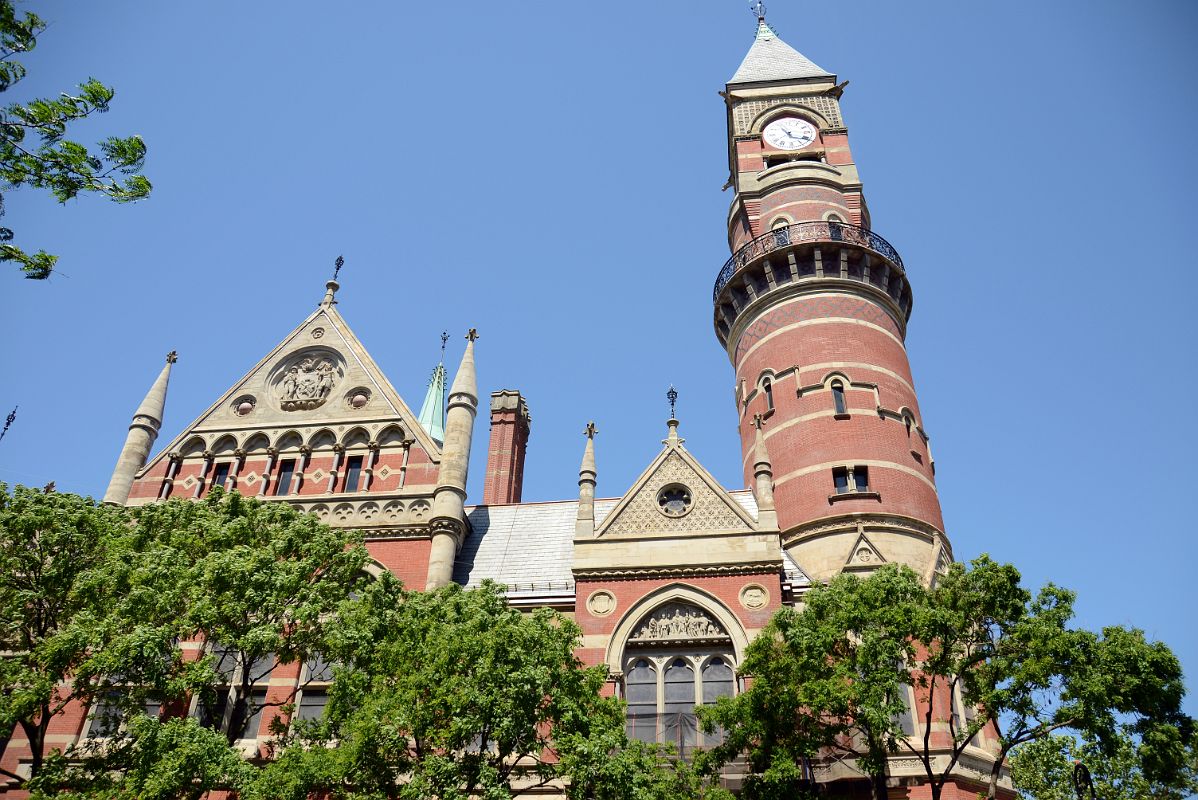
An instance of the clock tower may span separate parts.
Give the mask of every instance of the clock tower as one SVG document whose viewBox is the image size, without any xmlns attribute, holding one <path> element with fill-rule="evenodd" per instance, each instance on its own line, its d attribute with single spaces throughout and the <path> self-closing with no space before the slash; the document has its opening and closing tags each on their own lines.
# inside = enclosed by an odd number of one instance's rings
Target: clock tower
<svg viewBox="0 0 1198 800">
<path fill-rule="evenodd" d="M 735 191 L 728 217 L 728 239 L 732 254 L 717 277 L 713 295 L 715 332 L 733 364 L 746 485 L 753 485 L 757 416 L 773 463 L 774 498 L 784 549 L 813 580 L 826 580 L 841 571 L 869 571 L 886 562 L 906 563 L 928 579 L 951 559 L 936 489 L 934 463 L 904 344 L 913 301 L 907 269 L 897 250 L 874 229 L 839 103 L 846 84 L 786 44 L 760 14 L 755 41 L 723 93 L 727 109 L 729 184 Z"/>
</svg>

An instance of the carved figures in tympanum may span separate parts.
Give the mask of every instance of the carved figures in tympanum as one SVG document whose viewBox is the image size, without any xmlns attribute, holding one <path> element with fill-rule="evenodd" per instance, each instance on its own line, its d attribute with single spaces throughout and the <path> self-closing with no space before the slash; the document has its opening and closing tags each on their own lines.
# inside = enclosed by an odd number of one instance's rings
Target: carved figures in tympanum
<svg viewBox="0 0 1198 800">
<path fill-rule="evenodd" d="M 727 634 L 720 625 L 698 607 L 671 605 L 653 612 L 648 619 L 644 621 L 631 638 L 632 640 L 651 641 L 687 639 L 703 639 L 726 638 Z"/>
</svg>

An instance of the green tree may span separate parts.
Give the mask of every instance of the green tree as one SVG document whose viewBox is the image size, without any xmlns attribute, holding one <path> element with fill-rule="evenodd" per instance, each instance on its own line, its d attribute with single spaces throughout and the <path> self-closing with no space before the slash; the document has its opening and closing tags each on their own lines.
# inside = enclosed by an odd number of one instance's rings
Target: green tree
<svg viewBox="0 0 1198 800">
<path fill-rule="evenodd" d="M 82 193 L 94 193 L 118 202 L 131 202 L 147 197 L 152 184 L 140 173 L 147 151 L 141 136 L 111 137 L 100 142 L 96 152 L 65 138 L 69 124 L 108 110 L 115 91 L 91 77 L 72 94 L 63 92 L 57 99 L 38 99 L 12 103 L 0 109 L 0 181 L 8 191 L 25 186 L 47 190 L 62 204 Z M 11 0 L 0 0 L 0 92 L 6 92 L 25 77 L 26 69 L 16 58 L 36 47 L 38 35 L 46 28 L 45 22 L 34 13 L 18 14 Z M 0 261 L 17 262 L 27 278 L 47 279 L 58 258 L 41 250 L 31 254 L 11 243 L 14 231 L 0 226 Z M 3 211 L 3 198 L 0 194 L 0 215 Z"/>
<path fill-rule="evenodd" d="M 329 654 L 344 666 L 337 669 L 324 721 L 294 725 L 277 758 L 242 796 L 302 799 L 315 790 L 331 797 L 376 798 L 507 799 L 563 779 L 571 797 L 598 800 L 655 800 L 687 796 L 693 776 L 670 769 L 657 753 L 626 741 L 621 702 L 600 695 L 606 676 L 603 668 L 585 668 L 575 655 L 580 633 L 574 623 L 545 608 L 526 614 L 508 607 L 501 591 L 493 584 L 471 591 L 452 585 L 431 593 L 405 591 L 388 574 L 365 590 L 359 602 L 343 605 Z"/>
<path fill-rule="evenodd" d="M 1184 693 L 1179 663 L 1165 644 L 1148 642 L 1141 631 L 1109 626 L 1099 634 L 1071 628 L 1073 594 L 1050 584 L 1034 597 L 1021 586 L 1018 570 L 982 557 L 969 566 L 956 564 L 929 589 L 906 567 L 886 566 L 864 580 L 845 574 L 807 594 L 803 611 L 783 609 L 750 647 L 743 669 L 755 678 L 748 692 L 701 713 L 709 730 L 720 724 L 728 732 L 725 744 L 711 754 L 717 764 L 745 752 L 763 786 L 782 786 L 800 776 L 802 760 L 830 750 L 848 750 L 874 781 L 875 797 L 884 797 L 886 754 L 901 750 L 913 754 L 922 762 L 933 799 L 938 798 L 956 763 L 982 730 L 990 727 L 998 736 L 998 753 L 988 786 L 989 798 L 996 796 L 1002 761 L 1012 749 L 1066 729 L 1088 734 L 1112 753 L 1122 731 L 1136 736 L 1141 767 L 1148 779 L 1168 784 L 1176 779 L 1194 723 L 1179 710 Z M 922 732 L 899 723 L 908 712 L 900 700 L 911 687 L 914 711 L 921 717 Z M 965 711 L 959 716 L 931 698 L 950 698 Z M 939 724 L 948 728 L 950 743 L 935 740 L 932 733 Z"/>
<path fill-rule="evenodd" d="M 804 782 L 804 763 L 827 749 L 855 756 L 859 768 L 870 775 L 875 799 L 885 799 L 887 758 L 903 737 L 907 708 L 905 692 L 912 679 L 907 666 L 916 656 L 914 638 L 923 589 L 911 570 L 885 568 L 864 581 L 849 573 L 838 576 L 827 586 L 815 588 L 805 596 L 803 610 L 783 608 L 749 647 L 740 671 L 753 677 L 748 691 L 698 711 L 706 731 L 724 730 L 725 741 L 706 756 L 704 767 L 711 769 L 745 753 L 754 776 L 752 791 L 763 798 L 784 794 Z"/>
<path fill-rule="evenodd" d="M 21 731 L 30 744 L 30 772 L 37 779 L 47 756 L 47 735 L 53 718 L 73 702 L 103 706 L 110 715 L 123 716 L 142 706 L 149 695 L 166 691 L 174 669 L 179 666 L 172 627 L 166 623 L 158 596 L 139 590 L 139 571 L 146 568 L 124 509 L 97 505 L 89 498 L 16 486 L 12 492 L 0 485 L 0 729 Z M 25 783 L 20 776 L 5 771 L 6 777 Z"/>
<path fill-rule="evenodd" d="M 287 503 L 265 502 L 216 488 L 201 502 L 179 500 L 145 506 L 135 511 L 137 538 L 173 564 L 159 576 L 156 589 L 176 610 L 177 633 L 181 638 L 206 642 L 206 656 L 182 676 L 188 692 L 199 695 L 201 715 L 206 725 L 223 735 L 231 746 L 241 737 L 243 727 L 260 713 L 287 705 L 293 698 L 265 700 L 265 688 L 276 665 L 302 663 L 324 650 L 335 610 L 372 580 L 363 570 L 370 558 L 357 533 L 329 527 L 313 515 L 301 513 Z"/>
<path fill-rule="evenodd" d="M 266 698 L 263 688 L 274 664 L 300 662 L 321 651 L 335 611 L 371 579 L 362 571 L 368 557 L 358 538 L 281 503 L 267 503 L 216 490 L 200 502 L 177 500 L 129 511 L 64 494 L 46 494 L 18 487 L 12 496 L 0 492 L 0 604 L 8 654 L 0 660 L 0 722 L 22 725 L 35 749 L 29 789 L 46 797 L 65 790 L 86 796 L 156 798 L 197 797 L 210 788 L 241 786 L 252 772 L 234 745 L 246 723 L 260 713 L 289 704 L 293 697 Z M 87 738 L 64 753 L 45 753 L 45 735 L 52 719 L 72 700 L 83 702 L 105 727 L 104 739 Z M 181 641 L 207 643 L 202 659 L 184 658 Z M 166 704 L 167 722 L 143 713 L 147 699 Z M 178 718 L 196 695 L 200 709 L 220 710 L 197 718 Z"/>
<path fill-rule="evenodd" d="M 1176 781 L 1168 785 L 1151 780 L 1143 772 L 1138 754 L 1138 744 L 1131 736 L 1121 733 L 1116 737 L 1114 749 L 1106 748 L 1092 738 L 1080 741 L 1072 736 L 1050 736 L 1022 745 L 1013 751 L 1010 760 L 1013 781 L 1021 796 L 1030 800 L 1077 800 L 1072 781 L 1075 762 L 1082 761 L 1090 771 L 1097 797 L 1107 800 L 1183 800 L 1198 793 L 1198 750 L 1191 744 Z"/>
</svg>

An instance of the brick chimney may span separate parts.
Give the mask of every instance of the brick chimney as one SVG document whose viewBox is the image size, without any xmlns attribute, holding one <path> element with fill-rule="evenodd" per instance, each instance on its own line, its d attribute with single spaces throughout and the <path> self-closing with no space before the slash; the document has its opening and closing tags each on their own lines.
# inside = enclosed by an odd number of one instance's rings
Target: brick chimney
<svg viewBox="0 0 1198 800">
<path fill-rule="evenodd" d="M 517 390 L 501 390 L 491 394 L 491 428 L 483 500 L 485 505 L 515 503 L 521 500 L 524 463 L 531 419 L 525 400 Z"/>
</svg>

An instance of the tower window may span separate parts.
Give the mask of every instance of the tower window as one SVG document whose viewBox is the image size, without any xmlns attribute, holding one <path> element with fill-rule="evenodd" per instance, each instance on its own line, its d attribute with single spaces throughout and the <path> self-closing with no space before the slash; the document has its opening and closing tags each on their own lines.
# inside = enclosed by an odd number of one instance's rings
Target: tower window
<svg viewBox="0 0 1198 800">
<path fill-rule="evenodd" d="M 295 459 L 289 459 L 281 462 L 279 466 L 279 473 L 274 493 L 277 496 L 282 496 L 288 494 L 294 474 L 295 466 Z"/>
<path fill-rule="evenodd" d="M 831 386 L 831 390 L 833 398 L 835 414 L 840 415 L 847 414 L 847 404 L 843 381 L 837 380 L 832 382 Z"/>
<path fill-rule="evenodd" d="M 862 493 L 871 491 L 869 486 L 868 467 L 861 465 L 850 467 L 836 467 L 832 470 L 835 494 Z"/>
<path fill-rule="evenodd" d="M 762 390 L 765 396 L 768 411 L 774 411 L 774 402 L 772 390 L 772 379 L 766 376 L 762 381 Z"/>
<path fill-rule="evenodd" d="M 834 487 L 837 494 L 844 494 L 850 491 L 850 486 L 848 476 L 848 469 L 845 467 L 837 467 L 832 469 L 833 475 Z"/>
<path fill-rule="evenodd" d="M 345 466 L 345 485 L 341 490 L 347 492 L 354 492 L 358 491 L 358 482 L 362 476 L 362 456 L 350 456 Z"/>
<path fill-rule="evenodd" d="M 214 465 L 212 479 L 210 484 L 210 488 L 218 486 L 224 487 L 230 472 L 230 463 L 226 462 Z"/>
</svg>

